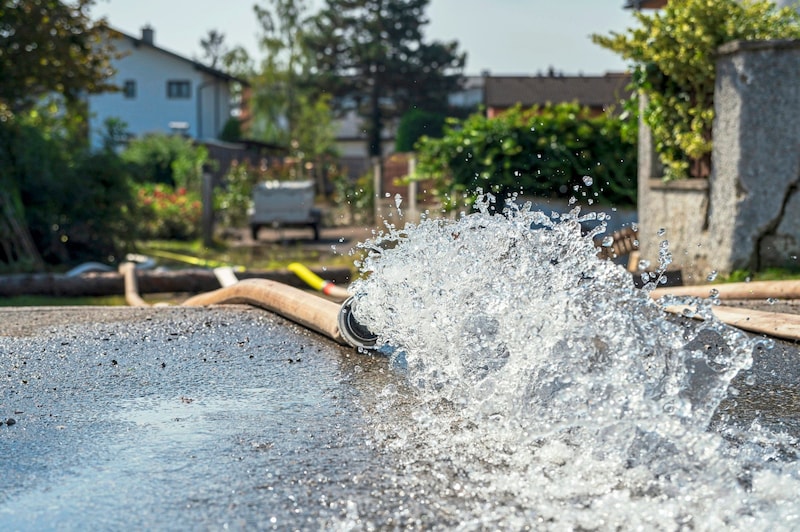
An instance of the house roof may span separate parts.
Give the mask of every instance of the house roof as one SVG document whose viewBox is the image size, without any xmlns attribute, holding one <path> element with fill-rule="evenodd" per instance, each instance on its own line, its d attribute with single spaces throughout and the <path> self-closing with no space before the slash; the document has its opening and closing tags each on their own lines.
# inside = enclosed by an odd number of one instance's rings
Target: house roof
<svg viewBox="0 0 800 532">
<path fill-rule="evenodd" d="M 143 38 L 135 37 L 117 29 L 108 27 L 112 34 L 116 34 L 131 41 L 135 47 L 149 47 L 159 52 L 188 63 L 198 70 L 223 80 L 237 82 L 247 86 L 250 85 L 248 81 L 207 65 L 195 60 L 188 58 L 176 53 L 155 45 L 154 43 L 150 42 Z"/>
<path fill-rule="evenodd" d="M 582 105 L 593 107 L 603 107 L 617 103 L 631 94 L 627 87 L 631 80 L 629 74 L 617 73 L 600 76 L 489 76 L 484 79 L 485 102 L 486 107 L 509 107 L 519 104 L 525 106 L 542 105 L 576 101 Z"/>
<path fill-rule="evenodd" d="M 623 7 L 626 9 L 658 9 L 664 7 L 668 2 L 668 0 L 627 0 L 626 5 Z"/>
</svg>

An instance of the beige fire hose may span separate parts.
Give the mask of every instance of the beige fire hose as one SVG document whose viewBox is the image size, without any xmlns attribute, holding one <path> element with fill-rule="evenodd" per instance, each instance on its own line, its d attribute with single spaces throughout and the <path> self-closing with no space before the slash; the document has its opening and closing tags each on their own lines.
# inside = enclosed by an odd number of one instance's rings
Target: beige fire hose
<svg viewBox="0 0 800 532">
<path fill-rule="evenodd" d="M 141 307 L 151 306 L 143 300 L 139 294 L 137 277 L 136 276 L 136 264 L 132 262 L 125 262 L 119 265 L 119 272 L 123 275 L 124 281 L 126 303 L 130 306 Z"/>
<path fill-rule="evenodd" d="M 656 288 L 650 292 L 650 296 L 655 299 L 668 296 L 707 298 L 713 294 L 720 300 L 743 300 L 796 299 L 800 298 L 800 281 L 794 280 L 785 281 L 764 281 Z M 712 307 L 712 312 L 720 321 L 743 330 L 789 340 L 800 340 L 800 315 L 763 311 L 718 305 Z M 668 312 L 696 317 L 694 307 L 677 305 L 664 308 Z"/>
<path fill-rule="evenodd" d="M 241 303 L 253 305 L 271 311 L 342 344 L 354 347 L 373 348 L 377 337 L 356 321 L 352 312 L 354 301 L 350 298 L 340 304 L 274 281 L 262 279 L 247 279 L 211 292 L 195 296 L 184 302 L 183 306 L 200 306 Z M 800 297 L 800 281 L 766 281 L 760 282 L 697 286 L 657 288 L 649 293 L 655 299 L 668 295 L 702 297 L 708 297 L 713 289 L 718 290 L 720 299 L 756 299 Z M 769 312 L 723 306 L 713 306 L 712 311 L 716 318 L 729 325 L 751 332 L 789 340 L 800 340 L 800 315 Z M 124 263 L 119 268 L 124 277 L 126 302 L 132 306 L 150 306 L 139 296 L 134 263 Z M 664 307 L 667 312 L 699 318 L 692 306 L 677 305 Z"/>
<path fill-rule="evenodd" d="M 773 337 L 791 340 L 800 340 L 800 315 L 755 310 L 726 306 L 712 306 L 712 314 L 722 322 L 737 328 L 754 333 L 763 334 Z M 701 319 L 696 313 L 696 308 L 689 305 L 671 305 L 665 307 L 664 310 L 671 313 Z"/>
<path fill-rule="evenodd" d="M 705 285 L 669 287 L 657 288 L 650 292 L 651 297 L 657 299 L 667 295 L 707 298 L 711 295 L 712 290 L 716 290 L 718 299 L 766 299 L 770 298 L 781 299 L 800 299 L 800 280 L 788 280 L 786 281 L 760 281 Z"/>
<path fill-rule="evenodd" d="M 210 292 L 197 295 L 183 302 L 182 306 L 205 306 L 217 304 L 248 304 L 268 310 L 321 334 L 343 345 L 369 349 L 375 346 L 377 337 L 356 321 L 352 312 L 354 301 L 351 297 L 340 304 L 293 287 L 267 279 L 246 279 Z M 132 306 L 151 306 L 139 296 L 134 263 L 124 263 L 119 268 L 124 276 L 126 301 Z"/>
</svg>

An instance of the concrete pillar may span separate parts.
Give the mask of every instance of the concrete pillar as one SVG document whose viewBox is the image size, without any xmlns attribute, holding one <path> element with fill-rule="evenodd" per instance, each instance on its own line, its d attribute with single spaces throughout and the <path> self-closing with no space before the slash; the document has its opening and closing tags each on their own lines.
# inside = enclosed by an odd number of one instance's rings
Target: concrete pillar
<svg viewBox="0 0 800 532">
<path fill-rule="evenodd" d="M 800 253 L 800 143 L 800 40 L 777 40 L 773 41 L 742 41 L 725 44 L 719 51 L 715 92 L 715 109 L 713 163 L 711 186 L 709 227 L 712 249 L 721 271 L 737 269 L 761 269 L 772 266 L 799 268 L 797 257 Z"/>
</svg>

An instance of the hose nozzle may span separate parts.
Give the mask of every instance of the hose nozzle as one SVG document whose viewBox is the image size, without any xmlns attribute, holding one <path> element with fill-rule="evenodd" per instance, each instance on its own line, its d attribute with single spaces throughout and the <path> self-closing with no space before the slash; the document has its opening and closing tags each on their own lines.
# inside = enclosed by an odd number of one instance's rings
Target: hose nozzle
<svg viewBox="0 0 800 532">
<path fill-rule="evenodd" d="M 377 336 L 356 320 L 352 312 L 355 302 L 352 296 L 343 302 L 341 309 L 338 316 L 338 325 L 341 336 L 352 346 L 367 349 L 374 349 L 377 341 Z"/>
</svg>

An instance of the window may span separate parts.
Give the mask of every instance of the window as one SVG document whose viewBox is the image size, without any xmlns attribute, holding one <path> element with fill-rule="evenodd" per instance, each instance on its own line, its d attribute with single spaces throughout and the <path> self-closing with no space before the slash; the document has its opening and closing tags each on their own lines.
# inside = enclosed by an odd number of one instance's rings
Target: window
<svg viewBox="0 0 800 532">
<path fill-rule="evenodd" d="M 171 80 L 167 82 L 167 97 L 171 99 L 175 99 L 179 98 L 183 99 L 187 99 L 191 97 L 191 90 L 190 81 L 186 80 Z"/>
<path fill-rule="evenodd" d="M 136 80 L 124 80 L 123 91 L 124 98 L 128 99 L 132 99 L 136 97 Z"/>
</svg>

